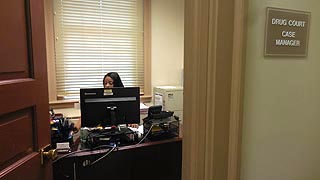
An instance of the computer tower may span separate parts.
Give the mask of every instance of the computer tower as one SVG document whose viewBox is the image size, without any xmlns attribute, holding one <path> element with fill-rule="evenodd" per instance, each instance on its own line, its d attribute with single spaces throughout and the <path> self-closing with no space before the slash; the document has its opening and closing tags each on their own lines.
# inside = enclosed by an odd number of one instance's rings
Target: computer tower
<svg viewBox="0 0 320 180">
<path fill-rule="evenodd" d="M 163 109 L 161 110 L 166 111 L 173 111 L 175 116 L 178 116 L 181 123 L 183 119 L 183 87 L 181 86 L 157 86 L 153 88 L 153 104 L 156 105 L 162 105 Z"/>
</svg>

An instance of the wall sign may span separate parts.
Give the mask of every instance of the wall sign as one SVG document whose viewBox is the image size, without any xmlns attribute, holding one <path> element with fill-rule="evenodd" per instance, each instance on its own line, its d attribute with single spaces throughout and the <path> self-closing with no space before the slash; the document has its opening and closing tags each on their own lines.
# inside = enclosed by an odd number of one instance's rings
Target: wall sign
<svg viewBox="0 0 320 180">
<path fill-rule="evenodd" d="M 267 9 L 265 37 L 265 56 L 307 56 L 308 44 L 308 38 L 311 12 L 306 12 L 268 7 Z"/>
</svg>

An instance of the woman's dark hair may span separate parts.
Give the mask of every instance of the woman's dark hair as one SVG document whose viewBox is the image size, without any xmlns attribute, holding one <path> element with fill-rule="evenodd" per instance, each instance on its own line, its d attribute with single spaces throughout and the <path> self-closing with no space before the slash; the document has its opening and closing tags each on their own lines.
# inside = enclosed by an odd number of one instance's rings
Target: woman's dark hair
<svg viewBox="0 0 320 180">
<path fill-rule="evenodd" d="M 113 87 L 124 87 L 124 86 L 118 73 L 116 72 L 110 72 L 106 74 L 103 79 L 103 86 L 104 84 L 105 78 L 108 76 L 113 79 Z"/>
</svg>

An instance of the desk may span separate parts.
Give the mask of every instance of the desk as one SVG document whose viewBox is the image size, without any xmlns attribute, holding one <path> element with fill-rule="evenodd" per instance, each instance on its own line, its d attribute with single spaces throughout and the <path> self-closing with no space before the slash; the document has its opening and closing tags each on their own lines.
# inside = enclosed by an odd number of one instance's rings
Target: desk
<svg viewBox="0 0 320 180">
<path fill-rule="evenodd" d="M 71 155 L 53 163 L 54 180 L 95 180 L 104 179 L 127 180 L 181 180 L 182 150 L 182 138 L 173 138 L 165 140 L 152 142 L 148 142 L 137 145 L 133 145 L 121 147 L 119 149 L 112 152 L 106 157 L 97 163 L 91 166 L 83 166 L 86 162 L 90 161 L 92 162 L 105 154 L 109 150 L 101 150 L 82 152 Z"/>
</svg>

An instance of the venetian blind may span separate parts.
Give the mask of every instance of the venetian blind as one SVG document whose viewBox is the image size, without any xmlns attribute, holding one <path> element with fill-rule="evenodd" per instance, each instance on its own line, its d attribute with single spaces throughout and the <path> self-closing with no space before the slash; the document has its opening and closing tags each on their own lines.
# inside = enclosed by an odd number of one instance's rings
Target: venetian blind
<svg viewBox="0 0 320 180">
<path fill-rule="evenodd" d="M 57 94 L 67 99 L 79 98 L 79 88 L 90 88 L 103 87 L 103 77 L 108 72 L 118 72 L 122 80 L 125 87 L 132 86 L 139 86 L 142 93 L 144 89 L 144 74 L 143 13 L 143 4 L 142 0 L 54 0 L 54 8 L 55 46 L 56 76 Z"/>
</svg>

